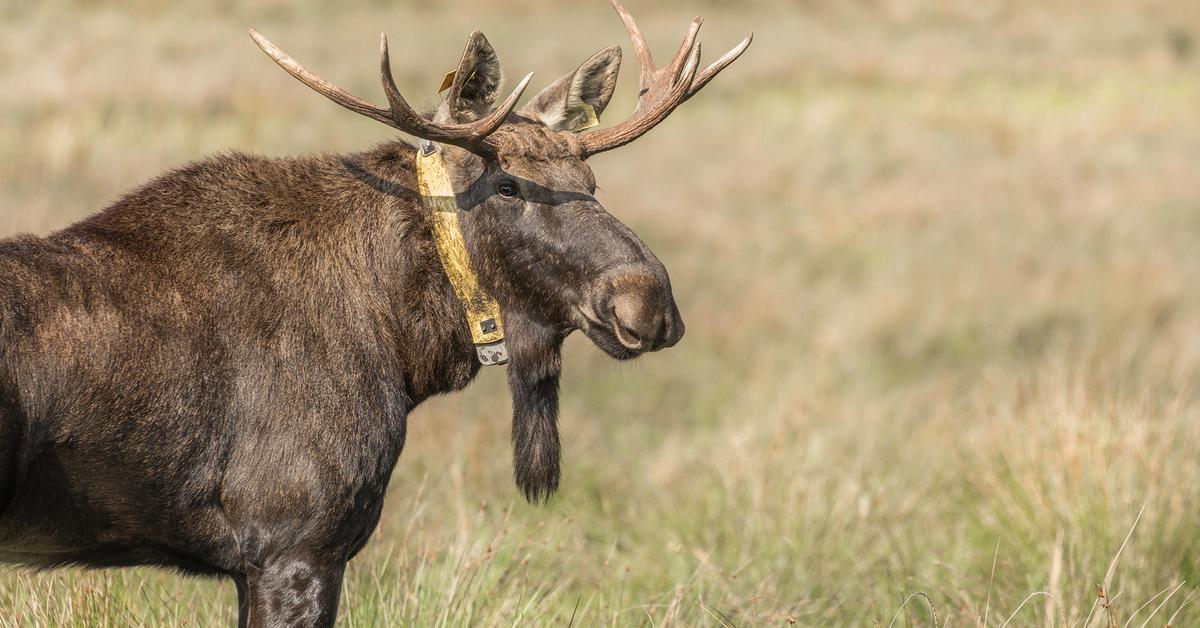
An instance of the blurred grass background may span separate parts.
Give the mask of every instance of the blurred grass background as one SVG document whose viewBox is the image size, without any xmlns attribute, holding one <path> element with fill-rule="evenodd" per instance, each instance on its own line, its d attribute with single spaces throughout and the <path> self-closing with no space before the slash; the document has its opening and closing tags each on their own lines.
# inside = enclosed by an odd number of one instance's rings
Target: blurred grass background
<svg viewBox="0 0 1200 628">
<path fill-rule="evenodd" d="M 753 29 L 756 43 L 742 60 L 639 143 L 594 159 L 603 202 L 652 246 L 670 269 L 689 332 L 681 346 L 628 365 L 614 365 L 579 337 L 570 342 L 563 391 L 564 484 L 552 505 L 534 508 L 519 500 L 510 478 L 507 396 L 501 371 L 487 371 L 468 392 L 430 402 L 415 413 L 379 531 L 347 576 L 341 618 L 344 625 L 1013 625 L 1197 625 L 1200 547 L 1200 5 L 1190 0 L 776 1 L 629 1 L 660 58 L 670 54 L 694 14 L 705 15 L 704 50 L 710 60 Z M 622 27 L 605 2 L 222 2 L 0 2 L 0 235 L 49 232 L 88 215 L 164 169 L 226 149 L 279 154 L 358 150 L 390 136 L 387 128 L 339 109 L 286 76 L 253 46 L 244 30 L 253 24 L 319 74 L 377 102 L 377 32 L 388 31 L 400 88 L 426 105 L 472 29 L 484 29 L 512 78 L 534 70 L 543 86 L 607 44 L 626 47 L 626 67 L 608 123 L 631 111 L 637 74 Z M 0 625 L 209 625 L 234 621 L 233 586 L 135 570 L 0 574 Z"/>
</svg>

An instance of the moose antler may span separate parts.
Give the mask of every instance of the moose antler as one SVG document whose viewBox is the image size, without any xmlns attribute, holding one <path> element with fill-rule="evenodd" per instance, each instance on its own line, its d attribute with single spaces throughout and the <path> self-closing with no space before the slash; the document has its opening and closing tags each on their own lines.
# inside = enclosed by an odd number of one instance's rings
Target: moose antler
<svg viewBox="0 0 1200 628">
<path fill-rule="evenodd" d="M 256 44 L 280 66 L 299 81 L 343 107 L 414 136 L 431 141 L 454 145 L 480 155 L 495 154 L 497 149 L 488 136 L 498 128 L 512 111 L 532 77 L 532 73 L 525 76 L 512 93 L 495 111 L 480 120 L 464 124 L 440 124 L 424 118 L 410 106 L 397 89 L 391 70 L 386 36 L 381 34 L 381 53 L 380 70 L 383 87 L 389 103 L 389 109 L 380 108 L 353 95 L 313 74 L 251 27 L 249 33 Z"/>
<path fill-rule="evenodd" d="M 680 47 L 669 65 L 659 70 L 655 64 L 645 39 L 635 21 L 619 0 L 610 0 L 626 27 L 640 66 L 640 92 L 637 106 L 629 119 L 615 126 L 584 133 L 578 138 L 587 156 L 622 146 L 636 139 L 664 120 L 673 110 L 696 93 L 741 55 L 751 44 L 753 37 L 752 32 L 739 44 L 702 71 L 697 72 L 701 45 L 695 40 L 703 20 L 698 17 L 693 21 Z"/>
</svg>

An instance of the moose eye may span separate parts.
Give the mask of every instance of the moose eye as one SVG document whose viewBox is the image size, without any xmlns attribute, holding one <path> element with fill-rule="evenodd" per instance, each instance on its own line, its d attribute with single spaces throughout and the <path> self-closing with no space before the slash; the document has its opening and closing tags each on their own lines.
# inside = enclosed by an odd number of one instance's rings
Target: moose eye
<svg viewBox="0 0 1200 628">
<path fill-rule="evenodd" d="M 503 180 L 498 185 L 497 190 L 499 194 L 505 197 L 514 198 L 520 196 L 520 190 L 516 183 L 510 180 Z"/>
</svg>

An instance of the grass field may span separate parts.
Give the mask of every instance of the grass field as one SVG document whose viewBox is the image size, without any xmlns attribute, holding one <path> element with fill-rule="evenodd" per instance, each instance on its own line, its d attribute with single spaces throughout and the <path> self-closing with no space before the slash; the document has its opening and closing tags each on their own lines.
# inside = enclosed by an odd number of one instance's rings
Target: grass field
<svg viewBox="0 0 1200 628">
<path fill-rule="evenodd" d="M 616 366 L 580 337 L 570 341 L 563 389 L 564 489 L 545 508 L 526 505 L 513 487 L 503 373 L 486 371 L 468 392 L 429 402 L 415 413 L 379 531 L 347 575 L 340 621 L 347 626 L 575 625 L 1200 626 L 1200 502 L 1200 5 L 1192 0 L 769 2 L 628 1 L 662 57 L 697 12 L 705 15 L 704 50 L 709 60 L 754 29 L 755 43 L 745 58 L 641 142 L 594 159 L 603 202 L 653 247 L 671 271 L 689 335 L 673 350 Z M 388 129 L 339 109 L 288 78 L 252 45 L 244 30 L 253 24 L 321 74 L 377 101 L 377 31 L 389 31 L 400 88 L 433 104 L 435 87 L 474 27 L 486 31 L 512 78 L 533 70 L 542 86 L 607 44 L 623 43 L 628 61 L 608 122 L 631 110 L 637 74 L 623 31 L 605 2 L 322 3 L 197 1 L 172 9 L 150 2 L 0 2 L 0 235 L 48 232 L 87 215 L 162 170 L 227 148 L 272 154 L 356 150 L 388 137 Z M 146 570 L 0 574 L 0 626 L 209 625 L 234 622 L 233 585 Z"/>
</svg>

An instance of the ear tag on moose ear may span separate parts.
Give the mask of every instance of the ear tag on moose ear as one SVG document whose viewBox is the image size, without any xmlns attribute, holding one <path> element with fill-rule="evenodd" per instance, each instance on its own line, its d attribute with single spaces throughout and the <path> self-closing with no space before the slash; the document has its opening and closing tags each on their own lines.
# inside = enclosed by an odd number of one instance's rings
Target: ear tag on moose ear
<svg viewBox="0 0 1200 628">
<path fill-rule="evenodd" d="M 571 130 L 578 132 L 600 125 L 600 122 L 593 106 L 585 102 L 580 105 L 576 110 L 582 117 L 581 121 Z"/>
<path fill-rule="evenodd" d="M 452 70 L 445 75 L 437 91 L 437 93 L 443 92 L 449 88 L 453 83 L 454 79 L 456 75 L 456 71 Z"/>
<path fill-rule="evenodd" d="M 436 93 L 440 93 L 445 91 L 451 87 L 458 71 L 449 71 L 444 77 Z M 475 76 L 475 71 L 472 71 L 471 75 L 467 79 L 468 81 Z"/>
</svg>

